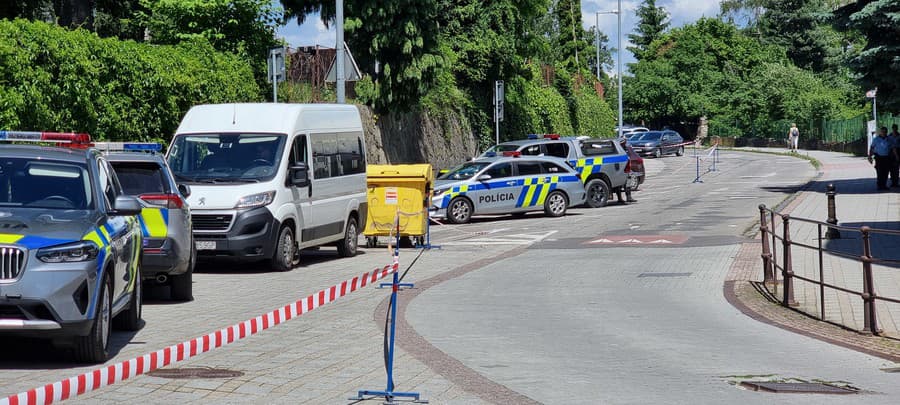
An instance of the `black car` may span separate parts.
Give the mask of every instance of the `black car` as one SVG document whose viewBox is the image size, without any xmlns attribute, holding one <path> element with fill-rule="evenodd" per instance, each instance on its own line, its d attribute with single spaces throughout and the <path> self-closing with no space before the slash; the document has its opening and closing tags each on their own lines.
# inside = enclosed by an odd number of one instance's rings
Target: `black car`
<svg viewBox="0 0 900 405">
<path fill-rule="evenodd" d="M 631 138 L 628 142 L 637 154 L 644 156 L 650 156 L 659 157 L 669 154 L 674 154 L 681 157 L 684 153 L 684 141 L 681 135 L 674 131 L 670 130 L 665 130 L 661 131 L 650 131 Z"/>
</svg>

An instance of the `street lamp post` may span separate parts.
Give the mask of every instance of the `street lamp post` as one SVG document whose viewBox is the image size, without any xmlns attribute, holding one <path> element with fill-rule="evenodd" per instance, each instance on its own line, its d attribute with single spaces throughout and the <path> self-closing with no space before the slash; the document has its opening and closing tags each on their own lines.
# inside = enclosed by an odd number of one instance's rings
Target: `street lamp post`
<svg viewBox="0 0 900 405">
<path fill-rule="evenodd" d="M 623 110 L 622 67 L 622 1 L 618 0 L 618 9 L 613 11 L 605 12 L 596 12 L 596 28 L 597 58 L 597 79 L 600 80 L 600 63 L 599 48 L 600 44 L 599 37 L 599 14 L 617 14 L 617 70 L 618 86 L 617 90 L 618 102 L 618 137 L 621 138 L 623 133 Z"/>
</svg>

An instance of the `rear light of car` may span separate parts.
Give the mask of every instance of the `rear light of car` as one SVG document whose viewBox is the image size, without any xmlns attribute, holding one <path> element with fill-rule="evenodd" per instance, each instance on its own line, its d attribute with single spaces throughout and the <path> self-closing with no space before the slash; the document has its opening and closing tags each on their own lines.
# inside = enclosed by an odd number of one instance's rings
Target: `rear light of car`
<svg viewBox="0 0 900 405">
<path fill-rule="evenodd" d="M 152 205 L 172 209 L 181 209 L 183 206 L 183 201 L 180 196 L 173 194 L 144 194 L 139 196 L 140 199 Z"/>
<path fill-rule="evenodd" d="M 624 170 L 624 173 L 631 173 L 631 160 L 629 159 L 626 163 Z"/>
</svg>

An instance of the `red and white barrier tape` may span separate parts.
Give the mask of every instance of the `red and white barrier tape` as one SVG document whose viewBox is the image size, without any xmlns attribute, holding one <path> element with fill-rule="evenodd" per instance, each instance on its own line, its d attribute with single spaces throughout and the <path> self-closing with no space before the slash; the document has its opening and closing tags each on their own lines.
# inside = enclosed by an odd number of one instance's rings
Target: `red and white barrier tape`
<svg viewBox="0 0 900 405">
<path fill-rule="evenodd" d="M 0 405 L 30 405 L 47 404 L 68 399 L 185 360 L 245 338 L 304 314 L 375 282 L 397 271 L 400 265 L 396 261 L 392 264 L 325 289 L 265 314 L 225 328 L 212 333 L 147 354 L 98 369 L 5 398 L 0 400 Z"/>
</svg>

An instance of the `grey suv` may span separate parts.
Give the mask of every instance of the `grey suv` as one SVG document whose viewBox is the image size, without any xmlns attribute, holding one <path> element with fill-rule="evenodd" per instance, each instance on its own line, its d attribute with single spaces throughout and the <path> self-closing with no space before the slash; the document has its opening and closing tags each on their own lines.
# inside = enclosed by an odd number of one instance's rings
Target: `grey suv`
<svg viewBox="0 0 900 405">
<path fill-rule="evenodd" d="M 143 237 L 143 259 L 141 272 L 144 279 L 170 285 L 172 299 L 182 301 L 192 300 L 192 274 L 197 259 L 191 228 L 191 211 L 186 199 L 191 192 L 187 185 L 177 185 L 163 155 L 159 154 L 162 148 L 161 144 L 131 143 L 96 143 L 95 147 L 107 153 L 107 157 L 116 172 L 126 194 L 137 197 L 143 206 L 138 218 Z"/>
<path fill-rule="evenodd" d="M 0 189 L 0 238 L 0 335 L 50 339 L 59 345 L 74 347 L 75 360 L 97 363 L 106 361 L 109 356 L 108 345 L 113 317 L 122 329 L 137 330 L 141 327 L 141 280 L 139 273 L 142 238 L 136 215 L 140 213 L 141 205 L 135 198 L 124 195 L 116 175 L 106 159 L 95 149 L 74 149 L 2 144 L 0 148 Z M 42 133 L 0 131 L 0 139 L 21 141 L 28 134 L 40 140 Z"/>
<path fill-rule="evenodd" d="M 505 142 L 488 149 L 481 157 L 492 157 L 505 152 L 519 152 L 524 156 L 545 156 L 563 159 L 578 172 L 580 180 L 584 183 L 587 194 L 586 205 L 593 208 L 606 206 L 612 191 L 622 189 L 625 185 L 628 177 L 624 169 L 629 160 L 626 151 L 613 139 L 588 138 L 584 137 L 561 137 L 554 135 L 539 136 L 529 135 L 529 139 Z"/>
</svg>

